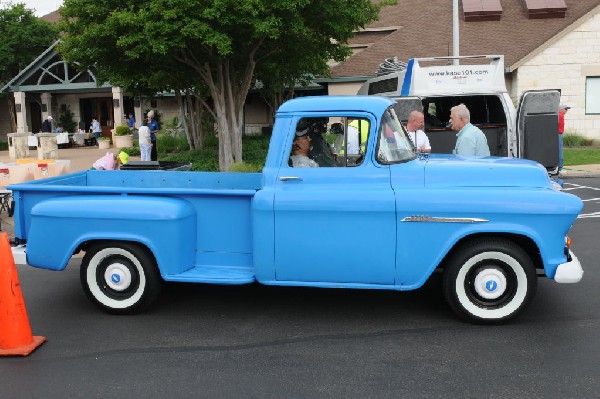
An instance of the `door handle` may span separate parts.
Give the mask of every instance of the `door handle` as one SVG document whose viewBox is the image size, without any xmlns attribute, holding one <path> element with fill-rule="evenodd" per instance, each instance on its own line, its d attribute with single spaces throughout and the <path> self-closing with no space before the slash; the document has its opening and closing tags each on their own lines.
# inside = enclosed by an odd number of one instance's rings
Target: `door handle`
<svg viewBox="0 0 600 399">
<path fill-rule="evenodd" d="M 280 181 L 302 181 L 303 179 L 302 177 L 292 176 L 280 176 Z"/>
</svg>

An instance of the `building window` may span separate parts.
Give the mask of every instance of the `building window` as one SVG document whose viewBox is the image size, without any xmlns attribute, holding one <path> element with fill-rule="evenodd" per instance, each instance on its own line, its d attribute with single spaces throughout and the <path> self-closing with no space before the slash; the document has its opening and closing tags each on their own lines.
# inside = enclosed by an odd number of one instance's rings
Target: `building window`
<svg viewBox="0 0 600 399">
<path fill-rule="evenodd" d="M 586 114 L 600 114 L 600 75 L 595 77 L 587 77 L 586 82 L 586 93 L 585 108 Z"/>
</svg>

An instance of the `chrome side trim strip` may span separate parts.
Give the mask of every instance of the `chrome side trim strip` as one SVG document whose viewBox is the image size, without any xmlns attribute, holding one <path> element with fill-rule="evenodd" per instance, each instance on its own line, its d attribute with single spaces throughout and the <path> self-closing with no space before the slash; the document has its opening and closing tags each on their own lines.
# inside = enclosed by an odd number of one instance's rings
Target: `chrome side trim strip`
<svg viewBox="0 0 600 399">
<path fill-rule="evenodd" d="M 414 215 L 406 217 L 401 220 L 403 222 L 420 222 L 443 223 L 478 223 L 489 222 L 489 220 L 478 218 L 463 218 L 441 217 L 431 217 L 427 215 Z"/>
</svg>

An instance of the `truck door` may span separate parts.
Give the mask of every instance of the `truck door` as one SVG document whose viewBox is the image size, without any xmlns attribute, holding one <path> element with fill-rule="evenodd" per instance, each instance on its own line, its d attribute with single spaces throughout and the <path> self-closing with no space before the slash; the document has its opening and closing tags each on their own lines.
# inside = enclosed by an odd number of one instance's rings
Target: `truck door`
<svg viewBox="0 0 600 399">
<path fill-rule="evenodd" d="M 312 282 L 326 286 L 362 284 L 394 285 L 396 230 L 394 193 L 391 188 L 389 167 L 378 167 L 372 163 L 375 119 L 370 115 L 338 115 L 326 118 L 313 118 L 307 117 L 294 121 L 291 125 L 303 138 L 306 128 L 310 129 L 312 150 L 321 145 L 319 141 L 326 138 L 333 146 L 334 164 L 329 166 L 323 158 L 311 157 L 320 160 L 320 167 L 300 167 L 314 164 L 296 154 L 304 144 L 291 133 L 286 147 L 292 151 L 289 161 L 285 156 L 274 184 L 274 216 L 275 268 L 276 280 L 294 283 Z M 351 149 L 350 143 L 353 139 L 349 135 L 355 125 L 368 128 L 368 138 L 362 132 Z M 313 119 L 327 119 L 318 123 L 309 122 Z M 317 135 L 312 129 L 321 129 Z"/>
<path fill-rule="evenodd" d="M 519 153 L 519 157 L 536 161 L 549 169 L 557 168 L 559 162 L 558 143 L 558 110 L 560 98 L 560 92 L 557 90 L 537 90 L 524 92 L 520 99 L 517 114 L 517 137 Z"/>
</svg>

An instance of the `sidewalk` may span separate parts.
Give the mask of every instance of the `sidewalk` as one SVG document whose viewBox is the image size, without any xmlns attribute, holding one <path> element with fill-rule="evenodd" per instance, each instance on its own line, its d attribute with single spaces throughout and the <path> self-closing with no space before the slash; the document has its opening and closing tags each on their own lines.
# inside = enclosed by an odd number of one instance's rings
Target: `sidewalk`
<svg viewBox="0 0 600 399">
<path fill-rule="evenodd" d="M 584 165 L 568 166 L 563 168 L 563 172 L 560 177 L 563 179 L 585 177 L 600 177 L 600 164 L 592 164 L 588 165 Z"/>
</svg>

